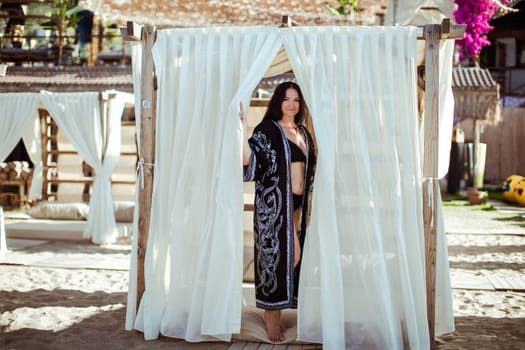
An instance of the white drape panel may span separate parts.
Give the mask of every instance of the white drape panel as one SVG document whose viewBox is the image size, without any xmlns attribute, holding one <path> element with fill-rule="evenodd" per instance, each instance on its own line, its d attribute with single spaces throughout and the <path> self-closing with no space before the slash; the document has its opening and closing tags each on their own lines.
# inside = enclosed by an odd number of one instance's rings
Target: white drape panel
<svg viewBox="0 0 525 350">
<path fill-rule="evenodd" d="M 444 40 L 440 41 L 439 60 L 439 128 L 438 151 L 438 178 L 442 178 L 448 173 L 453 122 L 454 106 L 455 101 L 452 90 L 452 78 L 454 47 L 454 40 Z M 455 6 L 452 1 L 447 2 L 438 1 L 404 0 L 398 3 L 398 6 L 405 12 L 402 24 L 407 25 L 424 25 L 433 23 L 440 24 L 444 18 L 451 18 L 447 13 L 447 6 L 453 10 Z M 418 52 L 418 60 L 419 64 L 424 64 L 425 56 L 425 44 L 424 40 L 419 40 L 417 44 Z M 414 7 L 419 6 L 429 6 L 434 5 L 435 9 L 431 11 L 414 11 Z M 423 133 L 424 128 L 420 127 L 421 138 Z"/>
<path fill-rule="evenodd" d="M 113 92 L 107 102 L 106 129 L 103 133 L 104 137 L 103 142 L 102 157 L 93 165 L 96 176 L 91 190 L 90 207 L 86 229 L 84 233 L 84 237 L 91 238 L 94 243 L 111 243 L 115 242 L 118 236 L 114 214 L 111 181 L 111 176 L 117 165 L 120 158 L 121 144 L 121 130 L 122 124 L 121 119 L 127 98 L 124 94 Z"/>
<path fill-rule="evenodd" d="M 436 262 L 436 281 L 435 328 L 434 326 L 436 336 L 452 332 L 455 330 L 454 316 L 450 272 L 448 263 L 449 259 L 448 254 L 448 247 L 442 200 L 441 195 L 437 199 L 437 231 Z"/>
<path fill-rule="evenodd" d="M 142 61 L 143 50 L 142 49 L 142 45 L 137 43 L 132 43 L 131 49 L 132 55 L 132 66 L 133 88 L 135 100 L 135 116 L 136 132 L 137 136 L 141 135 L 140 131 L 141 103 L 141 83 Z M 137 148 L 140 152 L 140 138 L 141 137 L 137 137 Z"/>
<path fill-rule="evenodd" d="M 439 108 L 439 129 L 438 152 L 438 178 L 444 178 L 448 172 L 450 157 L 450 153 L 452 138 L 453 121 L 454 111 L 454 98 L 452 88 L 452 74 L 453 66 L 454 40 L 445 40 L 441 45 L 439 55 Z"/>
<path fill-rule="evenodd" d="M 387 10 L 385 17 L 385 25 L 399 25 L 414 24 L 412 21 L 414 17 L 420 16 L 422 12 L 422 8 L 427 8 L 427 12 L 431 9 L 436 9 L 442 13 L 448 18 L 454 18 L 453 13 L 456 8 L 456 6 L 453 0 L 397 0 L 393 1 L 388 1 Z"/>
<path fill-rule="evenodd" d="M 453 125 L 454 99 L 452 88 L 452 77 L 454 46 L 454 40 L 447 40 L 441 43 L 439 57 L 440 57 L 439 78 L 439 129 L 438 152 L 438 178 L 442 178 L 447 174 L 450 160 L 450 151 Z M 437 221 L 436 274 L 436 305 L 435 334 L 438 335 L 449 333 L 455 331 L 451 286 L 450 273 L 448 265 L 448 246 L 447 242 L 445 222 L 443 214 L 441 196 L 437 200 Z M 427 118 L 424 117 L 424 123 Z"/>
<path fill-rule="evenodd" d="M 448 173 L 453 122 L 454 105 L 455 101 L 452 90 L 452 77 L 454 46 L 454 40 L 444 40 L 440 42 L 439 63 L 439 128 L 438 151 L 438 178 L 442 178 Z M 446 230 L 441 205 L 441 198 L 439 198 L 438 214 L 437 237 L 438 241 L 436 254 L 438 263 L 436 267 L 436 309 L 435 334 L 440 335 L 454 331 L 454 322 L 450 275 L 449 269 L 445 262 L 448 262 L 448 251 L 446 237 Z M 424 25 L 432 23 L 441 23 L 444 18 L 450 18 L 455 7 L 452 1 L 432 0 L 405 0 L 397 2 L 397 24 Z M 421 40 L 418 43 L 418 62 L 423 65 L 425 57 L 425 42 Z M 390 1 L 385 21 L 390 24 L 393 19 L 394 6 Z M 423 117 L 423 122 L 420 127 L 420 146 L 424 147 L 422 140 L 424 132 L 424 121 L 427 119 Z M 421 11 L 421 7 L 433 7 L 436 9 Z"/>
<path fill-rule="evenodd" d="M 40 118 L 38 116 L 38 109 L 37 114 L 32 123 L 23 133 L 23 140 L 26 150 L 33 165 L 33 172 L 28 199 L 30 200 L 39 199 L 42 197 L 43 175 L 43 162 L 42 157 L 41 134 Z"/>
<path fill-rule="evenodd" d="M 0 161 L 3 161 L 10 153 L 27 131 L 28 129 L 32 129 L 35 121 L 38 121 L 38 113 L 39 95 L 32 93 L 7 93 L 5 94 L 0 94 Z"/>
<path fill-rule="evenodd" d="M 138 227 L 138 215 L 139 211 L 138 200 L 141 186 L 140 177 L 136 175 L 135 201 L 133 225 L 132 247 L 130 257 L 130 267 L 129 271 L 125 329 L 133 330 L 136 316 L 137 294 L 137 263 L 138 236 L 139 232 Z M 137 146 L 138 160 L 142 159 L 140 144 L 141 98 L 141 83 L 142 61 L 142 45 L 138 43 L 131 43 L 132 67 L 133 87 L 135 102 L 135 120 L 137 140 Z"/>
<path fill-rule="evenodd" d="M 357 27 L 351 28 L 299 28 L 281 29 L 290 61 L 309 105 L 319 146 L 319 156 L 313 200 L 312 219 L 307 237 L 302 268 L 298 313 L 298 338 L 305 340 L 320 342 L 329 349 L 341 349 L 347 346 L 367 346 L 384 349 L 403 349 L 403 336 L 411 349 L 429 348 L 426 313 L 421 181 L 417 138 L 416 53 L 416 34 L 414 28 Z"/>
<path fill-rule="evenodd" d="M 143 331 L 146 339 L 157 338 L 159 334 L 194 341 L 218 339 L 229 340 L 232 334 L 240 331 L 242 295 L 243 188 L 242 183 L 240 132 L 241 128 L 238 113 L 239 101 L 249 101 L 249 97 L 281 45 L 276 28 L 222 28 L 175 29 L 159 31 L 153 51 L 158 81 L 158 91 L 155 175 L 149 235 L 145 266 L 146 289 L 137 314 L 136 328 Z"/>
<path fill-rule="evenodd" d="M 41 95 L 42 101 L 68 139 L 84 160 L 95 169 L 96 177 L 95 177 L 89 204 L 90 210 L 86 229 L 83 237 L 90 238 L 95 243 L 108 243 L 114 241 L 118 234 L 113 208 L 110 176 L 116 164 L 120 150 L 120 145 L 117 151 L 113 140 L 104 151 L 104 140 L 102 131 L 99 98 L 98 93 L 64 93 L 56 94 L 46 93 Z M 117 122 L 111 117 L 108 122 L 108 129 L 112 135 L 120 135 L 120 118 Z M 117 144 L 120 144 L 120 137 Z"/>
</svg>

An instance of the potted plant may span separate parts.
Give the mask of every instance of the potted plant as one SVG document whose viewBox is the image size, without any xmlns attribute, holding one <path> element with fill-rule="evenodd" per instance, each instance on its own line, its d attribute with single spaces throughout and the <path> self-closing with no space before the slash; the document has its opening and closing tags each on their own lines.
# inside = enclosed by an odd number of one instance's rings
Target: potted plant
<svg viewBox="0 0 525 350">
<path fill-rule="evenodd" d="M 339 6 L 336 7 L 325 1 L 325 7 L 328 11 L 334 15 L 343 17 L 345 21 L 349 23 L 354 24 L 355 20 L 355 13 L 361 10 L 357 7 L 358 3 L 358 0 L 338 0 Z"/>
<path fill-rule="evenodd" d="M 55 42 L 53 48 L 55 52 L 55 64 L 60 65 L 66 62 L 70 63 L 74 49 L 70 40 L 64 40 L 64 34 L 67 28 L 76 28 L 78 20 L 77 19 L 76 12 L 69 9 L 76 7 L 77 0 L 54 0 L 53 5 L 54 9 L 53 13 L 54 21 L 54 32 Z"/>
<path fill-rule="evenodd" d="M 488 192 L 486 191 L 472 190 L 467 192 L 468 201 L 470 205 L 477 205 L 485 203 L 488 197 Z"/>
</svg>

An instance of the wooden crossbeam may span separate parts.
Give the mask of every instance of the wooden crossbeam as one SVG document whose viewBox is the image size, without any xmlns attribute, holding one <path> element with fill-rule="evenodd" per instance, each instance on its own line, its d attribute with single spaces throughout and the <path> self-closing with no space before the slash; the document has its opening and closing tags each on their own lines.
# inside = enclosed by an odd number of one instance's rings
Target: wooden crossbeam
<svg viewBox="0 0 525 350">
<path fill-rule="evenodd" d="M 142 34 L 143 26 L 134 22 L 130 21 L 129 20 L 126 24 L 126 28 L 120 28 L 123 41 L 141 41 L 142 37 Z"/>
<path fill-rule="evenodd" d="M 466 27 L 466 25 L 460 24 L 452 24 L 449 18 L 444 18 L 440 24 L 439 33 L 439 39 L 443 40 L 450 39 L 459 39 L 463 38 Z M 424 31 L 426 25 L 424 26 L 418 26 L 420 33 L 417 37 L 418 40 L 426 40 L 426 35 Z"/>
<path fill-rule="evenodd" d="M 292 17 L 287 15 L 283 15 L 282 18 L 280 27 L 285 27 L 300 26 L 300 24 L 292 19 Z"/>
<path fill-rule="evenodd" d="M 441 40 L 448 39 L 462 39 L 464 36 L 466 25 L 464 24 L 451 24 L 450 19 L 447 18 L 442 21 Z"/>
</svg>

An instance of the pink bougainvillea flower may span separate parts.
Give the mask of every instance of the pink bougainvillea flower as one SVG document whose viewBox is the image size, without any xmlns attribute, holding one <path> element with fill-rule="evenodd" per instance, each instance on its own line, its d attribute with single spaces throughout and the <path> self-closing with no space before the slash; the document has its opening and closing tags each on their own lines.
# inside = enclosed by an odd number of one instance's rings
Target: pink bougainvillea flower
<svg viewBox="0 0 525 350">
<path fill-rule="evenodd" d="M 491 45 L 487 38 L 487 34 L 494 28 L 488 24 L 490 20 L 501 5 L 508 5 L 511 0 L 455 0 L 457 8 L 454 14 L 455 19 L 458 24 L 466 24 L 465 35 L 462 40 L 457 40 L 456 44 L 459 50 L 460 60 L 474 57 L 479 55 L 483 47 Z"/>
</svg>

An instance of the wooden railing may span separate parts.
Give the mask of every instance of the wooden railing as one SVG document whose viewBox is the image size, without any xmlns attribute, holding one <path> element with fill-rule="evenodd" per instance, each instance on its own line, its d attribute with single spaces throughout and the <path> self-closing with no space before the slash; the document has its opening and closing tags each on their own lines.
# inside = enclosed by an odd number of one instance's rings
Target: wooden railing
<svg viewBox="0 0 525 350">
<path fill-rule="evenodd" d="M 130 56 L 126 48 L 126 44 L 122 41 L 120 35 L 112 33 L 97 36 L 63 35 L 59 37 L 54 35 L 25 35 L 21 37 L 17 37 L 11 34 L 0 34 L 0 63 L 13 63 L 17 64 L 28 63 L 52 63 L 56 65 L 74 65 L 86 63 L 89 52 L 81 55 L 82 47 L 80 43 L 80 39 L 91 39 L 90 42 L 97 46 L 96 50 L 96 57 L 93 64 L 130 64 Z"/>
</svg>

